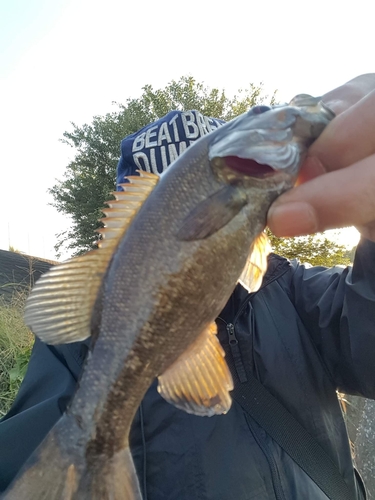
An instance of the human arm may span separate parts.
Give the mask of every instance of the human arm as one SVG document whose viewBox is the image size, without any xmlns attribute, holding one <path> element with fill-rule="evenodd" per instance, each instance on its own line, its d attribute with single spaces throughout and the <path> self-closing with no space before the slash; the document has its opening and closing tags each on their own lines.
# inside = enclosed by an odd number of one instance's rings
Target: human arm
<svg viewBox="0 0 375 500">
<path fill-rule="evenodd" d="M 291 296 L 299 316 L 307 329 L 336 388 L 343 392 L 375 399 L 374 355 L 375 351 L 375 243 L 363 237 L 358 246 L 353 267 L 344 268 L 340 266 L 329 269 L 322 267 L 308 267 L 294 263 L 295 269 L 291 283 Z"/>
</svg>

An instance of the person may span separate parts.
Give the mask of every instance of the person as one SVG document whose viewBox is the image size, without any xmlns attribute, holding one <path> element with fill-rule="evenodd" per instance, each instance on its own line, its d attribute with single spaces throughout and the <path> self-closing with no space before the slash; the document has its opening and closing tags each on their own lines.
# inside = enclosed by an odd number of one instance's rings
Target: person
<svg viewBox="0 0 375 500">
<path fill-rule="evenodd" d="M 217 320 L 218 336 L 229 360 L 237 357 L 233 367 L 235 380 L 251 372 L 315 438 L 335 463 L 355 499 L 365 498 L 364 486 L 354 470 L 345 426 L 335 390 L 375 399 L 373 362 L 375 351 L 375 203 L 373 194 L 375 187 L 375 74 L 361 76 L 323 96 L 324 102 L 338 114 L 310 149 L 297 187 L 280 196 L 268 212 L 268 223 L 275 234 L 282 236 L 299 235 L 347 225 L 357 225 L 362 235 L 352 267 L 314 268 L 271 254 L 260 291 L 250 294 L 239 284 Z M 225 416 L 197 417 L 176 409 L 161 398 L 154 383 L 147 392 L 138 410 L 131 429 L 130 442 L 143 497 L 148 500 L 264 500 L 327 499 L 321 489 L 236 401 Z M 27 373 L 12 407 L 0 424 L 0 490 L 4 490 L 25 461 L 63 413 L 73 394 L 89 347 L 89 341 L 52 347 L 36 340 Z M 195 139 L 220 125 L 220 121 L 204 117 L 196 111 L 183 112 L 175 111 L 123 140 L 118 171 L 118 182 L 137 168 L 160 172 Z M 228 335 L 235 335 L 237 350 L 231 350 Z"/>
</svg>

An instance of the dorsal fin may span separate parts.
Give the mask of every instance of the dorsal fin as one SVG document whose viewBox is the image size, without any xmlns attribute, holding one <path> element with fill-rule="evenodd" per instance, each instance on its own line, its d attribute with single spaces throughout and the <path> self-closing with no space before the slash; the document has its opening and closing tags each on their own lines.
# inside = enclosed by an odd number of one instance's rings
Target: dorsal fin
<svg viewBox="0 0 375 500">
<path fill-rule="evenodd" d="M 92 312 L 102 280 L 114 251 L 138 211 L 159 180 L 157 175 L 139 171 L 140 175 L 128 177 L 129 183 L 120 185 L 125 191 L 117 191 L 113 193 L 116 199 L 107 202 L 110 208 L 102 210 L 107 216 L 101 219 L 105 226 L 97 231 L 103 236 L 98 243 L 99 249 L 94 250 L 53 267 L 38 280 L 26 302 L 25 313 L 25 321 L 35 335 L 45 342 L 51 344 L 68 343 L 83 340 L 90 336 L 90 332 Z"/>
</svg>

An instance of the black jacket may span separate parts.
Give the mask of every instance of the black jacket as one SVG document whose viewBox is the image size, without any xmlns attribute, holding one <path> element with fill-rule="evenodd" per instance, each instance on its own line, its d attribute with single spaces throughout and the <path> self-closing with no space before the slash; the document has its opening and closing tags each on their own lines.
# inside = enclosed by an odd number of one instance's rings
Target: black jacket
<svg viewBox="0 0 375 500">
<path fill-rule="evenodd" d="M 239 285 L 217 321 L 220 341 L 233 361 L 240 379 L 250 370 L 318 441 L 335 462 L 353 492 L 353 499 L 358 498 L 359 484 L 355 478 L 345 426 L 335 390 L 375 399 L 375 243 L 363 240 L 358 247 L 353 268 L 309 268 L 274 255 L 270 257 L 268 270 L 261 288 L 257 293 L 249 294 Z M 147 393 L 133 422 L 130 442 L 144 498 L 150 500 L 286 500 L 303 499 L 326 500 L 326 496 L 277 444 L 234 402 L 227 415 L 207 418 L 189 415 L 166 403 L 158 394 L 155 382 Z M 54 347 L 36 341 L 27 374 L 12 409 L 0 424 L 0 491 L 4 489 L 26 459 L 61 415 L 72 395 L 88 348 L 88 342 Z"/>
</svg>

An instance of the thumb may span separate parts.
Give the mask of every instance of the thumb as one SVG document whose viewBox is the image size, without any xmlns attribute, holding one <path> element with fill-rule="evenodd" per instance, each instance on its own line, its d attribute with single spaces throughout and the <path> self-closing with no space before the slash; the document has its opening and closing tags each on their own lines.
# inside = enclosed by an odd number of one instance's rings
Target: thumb
<svg viewBox="0 0 375 500">
<path fill-rule="evenodd" d="M 314 233 L 329 229 L 355 225 L 363 235 L 375 241 L 375 153 L 349 167 L 319 176 L 285 193 L 276 200 L 269 210 L 268 219 L 268 224 L 273 233 L 278 236 L 294 236 Z"/>
</svg>

